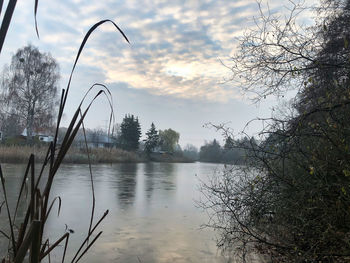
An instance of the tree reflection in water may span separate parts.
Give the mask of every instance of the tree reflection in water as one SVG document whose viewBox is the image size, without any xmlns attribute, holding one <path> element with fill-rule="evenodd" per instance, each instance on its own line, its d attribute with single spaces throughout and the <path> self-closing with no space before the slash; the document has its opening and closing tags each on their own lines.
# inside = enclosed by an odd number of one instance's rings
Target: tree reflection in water
<svg viewBox="0 0 350 263">
<path fill-rule="evenodd" d="M 116 177 L 117 183 L 117 193 L 118 201 L 120 205 L 121 209 L 126 209 L 134 204 L 136 192 L 136 180 L 138 169 L 139 166 L 133 163 L 123 163 L 115 166 L 117 179 Z"/>
</svg>

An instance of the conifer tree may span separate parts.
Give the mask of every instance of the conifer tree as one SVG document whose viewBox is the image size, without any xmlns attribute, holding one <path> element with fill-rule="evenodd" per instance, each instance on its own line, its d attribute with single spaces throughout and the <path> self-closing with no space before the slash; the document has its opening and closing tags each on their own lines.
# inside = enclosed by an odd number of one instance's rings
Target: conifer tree
<svg viewBox="0 0 350 263">
<path fill-rule="evenodd" d="M 159 137 L 158 132 L 155 127 L 154 123 L 152 121 L 151 127 L 146 133 L 147 139 L 146 137 L 145 144 L 145 151 L 148 156 L 158 145 L 159 143 Z"/>
<path fill-rule="evenodd" d="M 139 140 L 141 136 L 141 128 L 139 122 L 138 117 L 135 118 L 134 115 L 125 115 L 125 116 L 121 125 L 121 134 L 120 138 L 121 142 L 121 147 L 125 150 L 132 151 L 136 151 L 139 147 Z"/>
</svg>

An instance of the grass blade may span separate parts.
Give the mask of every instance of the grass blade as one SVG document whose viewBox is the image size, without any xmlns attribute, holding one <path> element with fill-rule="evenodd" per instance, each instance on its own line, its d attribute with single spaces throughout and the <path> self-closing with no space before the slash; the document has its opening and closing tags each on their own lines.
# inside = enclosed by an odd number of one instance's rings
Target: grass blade
<svg viewBox="0 0 350 263">
<path fill-rule="evenodd" d="M 4 231 L 0 230 L 0 233 L 8 239 L 10 239 L 10 238 Z"/>
<path fill-rule="evenodd" d="M 71 82 L 74 71 L 80 56 L 82 51 L 83 50 L 86 43 L 93 31 L 101 25 L 107 22 L 108 22 L 112 23 L 115 27 L 122 35 L 127 42 L 128 43 L 130 43 L 124 32 L 117 26 L 118 25 L 111 20 L 107 19 L 106 20 L 102 20 L 93 25 L 86 34 L 80 46 L 70 75 L 66 90 L 65 95 L 63 102 L 63 107 L 64 109 Z"/>
<path fill-rule="evenodd" d="M 6 36 L 11 20 L 13 14 L 17 1 L 18 0 L 9 0 L 4 17 L 3 18 L 0 30 L 0 55 L 2 50 L 2 49 Z"/>
<path fill-rule="evenodd" d="M 59 216 L 61 208 L 61 198 L 62 197 L 58 196 L 56 197 L 55 197 L 51 203 L 51 204 L 48 210 L 46 215 L 44 223 L 45 221 L 46 223 L 46 220 L 48 217 L 54 204 L 56 201 L 57 199 L 59 202 L 58 212 L 57 216 Z"/>
<path fill-rule="evenodd" d="M 31 201 L 30 199 L 31 207 L 31 221 L 33 221 L 35 216 L 35 178 L 34 155 L 32 154 L 30 159 L 31 161 Z"/>
<path fill-rule="evenodd" d="M 0 0 L 0 15 L 1 15 L 3 4 L 3 0 Z"/>
<path fill-rule="evenodd" d="M 47 246 L 49 249 L 49 239 L 45 239 L 47 240 L 45 241 L 40 252 L 40 255 L 43 255 Z"/>
<path fill-rule="evenodd" d="M 17 251 L 22 244 L 23 240 L 24 239 L 26 230 L 28 225 L 30 213 L 30 204 L 29 207 L 27 209 L 25 217 L 23 223 L 22 223 L 18 234 L 17 245 Z"/>
<path fill-rule="evenodd" d="M 40 261 L 44 258 L 56 247 L 65 239 L 66 239 L 66 244 L 67 244 L 69 236 L 69 233 L 66 233 L 60 238 L 52 245 L 40 256 Z M 66 252 L 67 251 L 64 251 L 64 256 Z M 66 245 L 65 246 L 66 248 Z"/>
<path fill-rule="evenodd" d="M 25 184 L 29 171 L 30 168 L 34 161 L 34 156 L 35 155 L 31 154 L 29 160 L 23 177 L 21 186 L 17 201 L 14 214 L 13 221 L 14 223 L 15 221 L 16 217 L 20 200 Z"/>
<path fill-rule="evenodd" d="M 82 126 L 84 138 L 84 141 L 87 153 L 88 158 L 88 162 L 90 177 L 91 186 L 92 194 L 92 207 L 90 221 L 88 232 L 88 236 L 90 232 L 92 227 L 94 216 L 96 200 L 95 197 L 94 184 L 92 172 L 91 161 L 90 157 L 89 148 L 87 142 L 86 133 L 84 125 L 84 122 L 82 122 Z"/>
<path fill-rule="evenodd" d="M 65 95 L 65 89 L 62 89 L 61 99 L 60 100 L 58 116 L 57 117 L 57 121 L 54 140 L 53 142 L 53 146 L 51 150 L 50 168 L 50 172 L 51 171 L 54 163 L 55 157 L 55 153 L 58 137 L 59 127 L 63 113 L 64 108 L 63 107 L 63 102 Z"/>
<path fill-rule="evenodd" d="M 35 27 L 38 39 L 39 37 L 40 39 L 39 35 L 37 23 L 37 14 L 38 4 L 38 0 L 35 0 L 34 11 Z"/>
<path fill-rule="evenodd" d="M 39 234 L 40 230 L 40 221 L 36 220 L 34 220 L 31 225 L 25 238 L 22 244 L 18 250 L 18 252 L 15 257 L 14 262 L 15 263 L 22 263 L 27 252 L 32 242 L 33 238 L 34 235 Z M 33 261 L 36 262 L 40 262 L 38 261 Z"/>
<path fill-rule="evenodd" d="M 79 254 L 84 245 L 86 244 L 89 239 L 89 238 L 94 231 L 97 227 L 103 220 L 108 214 L 109 212 L 109 210 L 106 210 L 102 217 L 100 219 L 95 225 L 91 231 L 85 239 L 79 248 L 72 260 L 71 263 L 73 263 L 75 259 Z"/>
<path fill-rule="evenodd" d="M 95 205 L 96 201 L 95 197 L 94 184 L 91 165 L 89 149 L 87 143 L 86 134 L 84 124 L 84 122 L 82 122 L 82 126 L 84 138 L 85 146 L 87 152 L 89 169 L 91 186 L 92 192 L 92 209 L 91 213 L 89 229 L 88 230 L 88 234 L 90 233 L 92 226 L 94 217 Z M 114 115 L 113 104 L 112 95 L 110 91 L 104 84 L 96 83 L 94 83 L 85 94 L 81 102 L 80 107 L 85 100 L 88 94 L 96 87 L 100 87 L 104 88 L 103 93 L 105 94 L 109 104 L 111 110 L 109 127 L 108 130 L 108 137 L 112 120 L 114 124 Z"/>
<path fill-rule="evenodd" d="M 36 220 L 32 222 L 35 223 L 32 234 L 31 243 L 31 251 L 30 255 L 31 261 L 29 262 L 39 262 L 40 252 L 40 236 L 41 236 L 40 232 L 41 226 L 40 228 L 41 222 L 37 220 Z"/>
<path fill-rule="evenodd" d="M 62 263 L 64 263 L 64 261 L 67 249 L 68 245 L 69 238 L 69 234 L 68 234 L 65 244 L 64 251 L 62 259 Z"/>
<path fill-rule="evenodd" d="M 13 223 L 11 219 L 11 217 L 8 203 L 7 196 L 6 192 L 5 181 L 2 170 L 1 165 L 0 166 L 0 176 L 3 192 L 5 200 L 5 204 L 7 211 L 9 223 L 10 224 L 11 238 L 13 250 L 13 254 L 16 255 L 16 246 L 14 234 Z"/>
<path fill-rule="evenodd" d="M 80 256 L 75 262 L 76 263 L 83 257 L 90 248 L 100 236 L 103 232 L 101 232 L 103 231 L 99 232 L 95 238 L 93 240 L 82 253 Z"/>
<path fill-rule="evenodd" d="M 47 164 L 51 159 L 52 157 L 52 152 L 53 144 L 54 143 L 50 142 L 43 164 L 36 183 L 35 188 L 38 188 L 42 175 Z"/>
<path fill-rule="evenodd" d="M 50 173 L 52 173 L 52 176 L 56 173 L 59 167 L 62 162 L 64 157 L 69 149 L 76 135 L 80 128 L 82 123 L 86 116 L 91 106 L 98 96 L 99 97 L 105 91 L 101 90 L 100 90 L 91 101 L 85 110 L 83 114 L 81 114 L 81 108 L 79 107 L 74 116 L 74 123 L 72 119 L 72 121 L 69 128 L 70 131 L 72 129 L 79 114 L 81 116 L 76 125 L 71 134 L 66 134 L 64 142 L 64 146 L 62 142 L 62 146 L 55 161 L 55 163 Z"/>
</svg>

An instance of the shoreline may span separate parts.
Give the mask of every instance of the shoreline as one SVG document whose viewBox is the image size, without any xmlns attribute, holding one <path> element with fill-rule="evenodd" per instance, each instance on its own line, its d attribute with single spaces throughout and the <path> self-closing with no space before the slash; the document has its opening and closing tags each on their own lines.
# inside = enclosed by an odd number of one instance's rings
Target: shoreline
<svg viewBox="0 0 350 263">
<path fill-rule="evenodd" d="M 190 163 L 195 162 L 182 156 L 173 155 L 155 156 L 148 158 L 143 154 L 127 151 L 115 148 L 93 148 L 89 149 L 90 157 L 90 164 L 102 164 L 125 163 L 137 163 L 158 162 L 181 163 Z M 32 146 L 6 146 L 0 145 L 0 163 L 5 163 L 20 164 L 27 163 L 31 154 L 35 154 L 35 162 L 43 162 L 47 151 L 47 146 L 36 145 Z M 89 160 L 86 149 L 81 149 L 73 146 L 67 153 L 62 163 L 88 164 Z"/>
</svg>

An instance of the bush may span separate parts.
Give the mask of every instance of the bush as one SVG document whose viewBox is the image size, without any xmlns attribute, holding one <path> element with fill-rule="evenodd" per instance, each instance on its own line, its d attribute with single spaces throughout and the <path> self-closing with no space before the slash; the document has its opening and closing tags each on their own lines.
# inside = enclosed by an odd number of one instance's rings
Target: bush
<svg viewBox="0 0 350 263">
<path fill-rule="evenodd" d="M 221 237 L 218 244 L 226 248 L 234 247 L 244 260 L 248 250 L 268 254 L 272 262 L 350 262 L 350 135 L 350 93 L 349 32 L 350 0 L 344 1 L 325 1 L 326 15 L 320 27 L 315 27 L 304 36 L 295 28 L 295 13 L 299 7 L 295 3 L 286 24 L 281 23 L 272 16 L 262 17 L 259 29 L 245 36 L 241 45 L 243 52 L 238 55 L 236 62 L 245 69 L 242 76 L 248 83 L 248 91 L 257 88 L 261 83 L 265 84 L 257 94 L 264 98 L 270 94 L 281 95 L 283 90 L 292 88 L 294 84 L 301 84 L 298 95 L 293 101 L 290 114 L 265 120 L 260 144 L 251 144 L 247 160 L 249 165 L 242 167 L 228 167 L 208 184 L 202 186 L 207 199 L 202 202 L 202 206 L 212 210 L 213 215 L 208 225 L 218 230 Z"/>
</svg>

